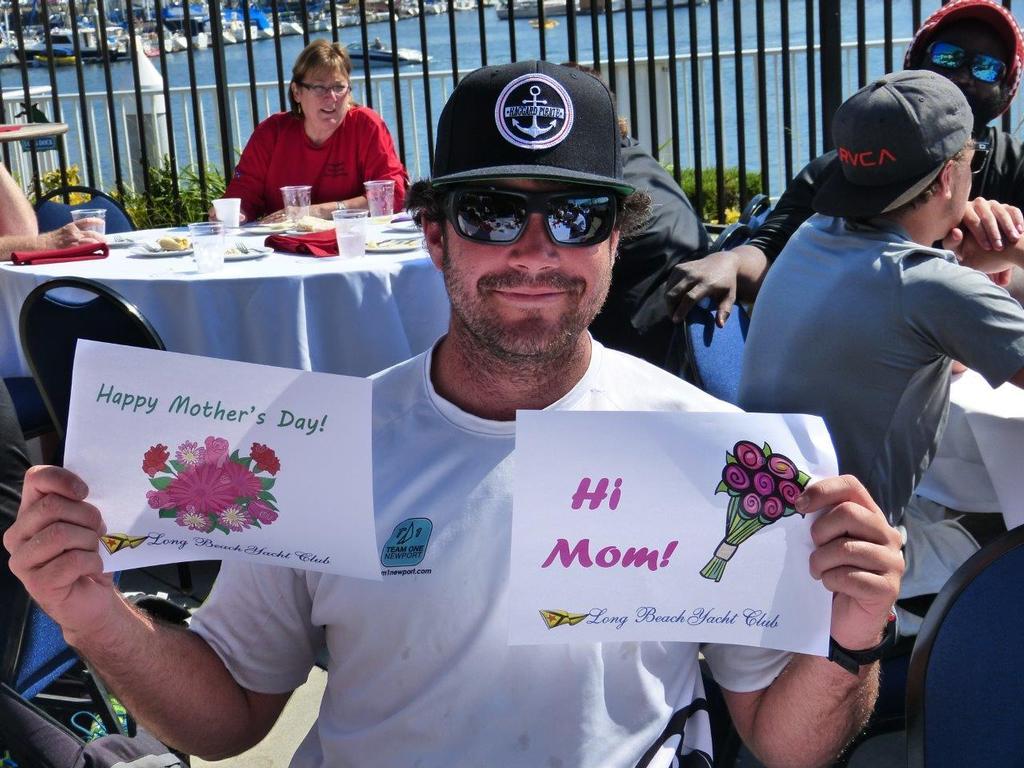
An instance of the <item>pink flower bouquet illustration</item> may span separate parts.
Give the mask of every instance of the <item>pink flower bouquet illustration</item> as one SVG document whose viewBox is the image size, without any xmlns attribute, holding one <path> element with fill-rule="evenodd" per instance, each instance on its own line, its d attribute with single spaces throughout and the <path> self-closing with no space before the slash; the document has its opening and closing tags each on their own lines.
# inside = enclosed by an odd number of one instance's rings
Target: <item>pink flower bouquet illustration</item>
<svg viewBox="0 0 1024 768">
<path fill-rule="evenodd" d="M 142 469 L 149 477 L 153 490 L 147 491 L 147 500 L 150 507 L 159 511 L 159 518 L 173 518 L 179 526 L 198 532 L 208 533 L 216 530 L 226 534 L 269 525 L 279 518 L 276 500 L 271 491 L 281 464 L 273 449 L 259 443 L 253 443 L 247 456 L 240 456 L 238 449 L 230 453 L 227 439 L 209 436 L 202 445 L 189 441 L 180 443 L 172 457 L 167 445 L 156 444 L 144 453 Z"/>
<path fill-rule="evenodd" d="M 726 493 L 730 496 L 726 521 L 726 534 L 712 557 L 700 572 L 702 576 L 717 582 L 721 580 L 728 562 L 742 543 L 767 526 L 795 513 L 794 503 L 809 481 L 809 475 L 799 470 L 788 457 L 772 451 L 767 443 L 761 448 L 751 441 L 738 441 L 731 454 L 727 452 L 721 480 L 714 493 Z"/>
</svg>

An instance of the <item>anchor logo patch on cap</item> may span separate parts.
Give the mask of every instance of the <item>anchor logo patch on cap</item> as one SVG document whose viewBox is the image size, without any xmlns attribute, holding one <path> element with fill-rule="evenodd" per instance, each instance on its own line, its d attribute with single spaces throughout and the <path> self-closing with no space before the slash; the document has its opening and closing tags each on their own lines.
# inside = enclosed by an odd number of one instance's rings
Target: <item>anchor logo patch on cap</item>
<svg viewBox="0 0 1024 768">
<path fill-rule="evenodd" d="M 539 150 L 557 145 L 567 137 L 572 127 L 574 118 L 574 108 L 568 93 L 562 85 L 552 78 L 542 74 L 532 73 L 519 77 L 507 84 L 500 94 L 495 107 L 495 119 L 500 134 L 510 143 L 521 148 Z"/>
</svg>

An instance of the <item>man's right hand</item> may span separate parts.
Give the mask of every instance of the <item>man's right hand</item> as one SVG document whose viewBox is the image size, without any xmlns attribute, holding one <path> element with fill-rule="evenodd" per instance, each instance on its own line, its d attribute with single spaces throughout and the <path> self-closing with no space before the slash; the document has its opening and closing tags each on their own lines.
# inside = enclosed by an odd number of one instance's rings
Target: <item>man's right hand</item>
<svg viewBox="0 0 1024 768">
<path fill-rule="evenodd" d="M 98 553 L 99 538 L 106 530 L 98 509 L 85 501 L 89 491 L 86 484 L 70 471 L 54 466 L 36 466 L 29 469 L 25 476 L 20 509 L 16 521 L 4 534 L 3 542 L 10 555 L 10 570 L 22 581 L 31 597 L 61 626 L 69 643 L 74 644 L 76 635 L 88 633 L 104 626 L 118 602 L 111 574 L 104 574 L 102 561 Z"/>
<path fill-rule="evenodd" d="M 91 224 L 101 223 L 99 219 L 81 219 L 77 222 L 72 222 L 52 231 L 44 233 L 39 236 L 41 250 L 68 248 L 89 243 L 101 243 L 106 242 L 105 237 L 97 232 L 86 228 Z"/>
<path fill-rule="evenodd" d="M 694 305 L 707 295 L 718 304 L 716 319 L 718 327 L 724 326 L 738 297 L 745 301 L 753 300 L 768 267 L 767 260 L 762 251 L 752 245 L 741 245 L 734 249 L 715 252 L 701 259 L 677 264 L 672 270 L 667 280 L 668 288 L 666 298 L 674 323 L 681 323 Z"/>
</svg>

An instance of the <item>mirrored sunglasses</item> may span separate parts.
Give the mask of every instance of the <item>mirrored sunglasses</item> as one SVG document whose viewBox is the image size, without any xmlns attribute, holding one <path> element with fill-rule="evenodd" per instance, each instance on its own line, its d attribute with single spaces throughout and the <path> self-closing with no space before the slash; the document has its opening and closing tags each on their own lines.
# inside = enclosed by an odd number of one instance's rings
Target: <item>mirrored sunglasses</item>
<svg viewBox="0 0 1024 768">
<path fill-rule="evenodd" d="M 466 188 L 452 191 L 446 199 L 446 212 L 457 233 L 463 238 L 477 242 L 499 245 L 515 242 L 522 234 L 531 213 L 539 213 L 543 215 L 548 234 L 554 243 L 571 246 L 588 246 L 602 242 L 610 236 L 616 220 L 617 201 L 614 194 L 601 190 L 584 190 L 569 192 L 522 192 L 484 188 Z"/>
<path fill-rule="evenodd" d="M 1006 64 L 997 58 L 985 54 L 970 52 L 956 45 L 946 42 L 937 42 L 930 45 L 927 52 L 930 62 L 936 67 L 952 71 L 960 68 L 969 63 L 972 76 L 979 81 L 991 84 L 999 81 L 1004 75 L 1006 68 Z"/>
</svg>

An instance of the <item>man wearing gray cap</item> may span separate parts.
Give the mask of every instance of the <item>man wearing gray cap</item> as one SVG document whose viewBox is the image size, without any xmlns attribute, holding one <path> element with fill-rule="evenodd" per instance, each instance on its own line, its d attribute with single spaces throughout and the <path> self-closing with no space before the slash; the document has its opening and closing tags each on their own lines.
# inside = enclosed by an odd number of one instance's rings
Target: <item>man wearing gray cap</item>
<svg viewBox="0 0 1024 768">
<path fill-rule="evenodd" d="M 443 273 L 452 303 L 449 331 L 431 350 L 376 376 L 373 396 L 374 511 L 383 572 L 379 582 L 227 561 L 209 600 L 182 633 L 157 626 L 116 597 L 93 558 L 101 522 L 79 481 L 58 467 L 30 471 L 18 521 L 5 538 L 15 573 L 137 717 L 170 744 L 206 756 L 231 755 L 263 737 L 326 643 L 329 654 L 328 683 L 317 721 L 293 759 L 293 766 L 491 766 L 537 768 L 710 765 L 711 737 L 695 644 L 682 642 L 509 646 L 508 625 L 513 453 L 516 409 L 713 411 L 732 409 L 644 361 L 601 347 L 585 331 L 607 294 L 617 242 L 644 219 L 645 201 L 623 179 L 615 108 L 606 86 L 585 73 L 540 61 L 477 69 L 458 83 L 440 118 L 432 181 L 416 183 L 409 197 L 433 261 Z M 816 548 L 806 566 L 834 595 L 831 627 L 837 661 L 746 647 L 709 645 L 703 651 L 728 701 L 738 731 L 768 764 L 794 766 L 829 763 L 863 722 L 876 695 L 878 639 L 890 636 L 889 613 L 902 569 L 898 536 L 854 478 L 827 478 L 810 486 L 796 503 L 800 511 L 824 510 L 811 527 Z M 393 559 L 388 542 L 399 534 L 417 555 Z M 345 499 L 341 488 L 337 500 L 324 500 L 325 520 Z M 345 535 L 327 524 L 324 535 Z"/>
<path fill-rule="evenodd" d="M 746 410 L 817 413 L 825 419 L 838 453 L 840 470 L 860 478 L 892 522 L 897 523 L 938 443 L 949 407 L 949 369 L 954 359 L 981 373 L 993 387 L 1008 381 L 1024 386 L 1024 310 L 981 272 L 958 264 L 953 253 L 930 245 L 945 238 L 962 220 L 974 169 L 982 166 L 983 154 L 970 137 L 974 118 L 962 92 L 947 79 L 928 71 L 913 70 L 889 75 L 856 92 L 837 110 L 833 132 L 841 167 L 814 196 L 815 215 L 795 233 L 761 288 L 745 351 L 739 399 Z"/>
</svg>

